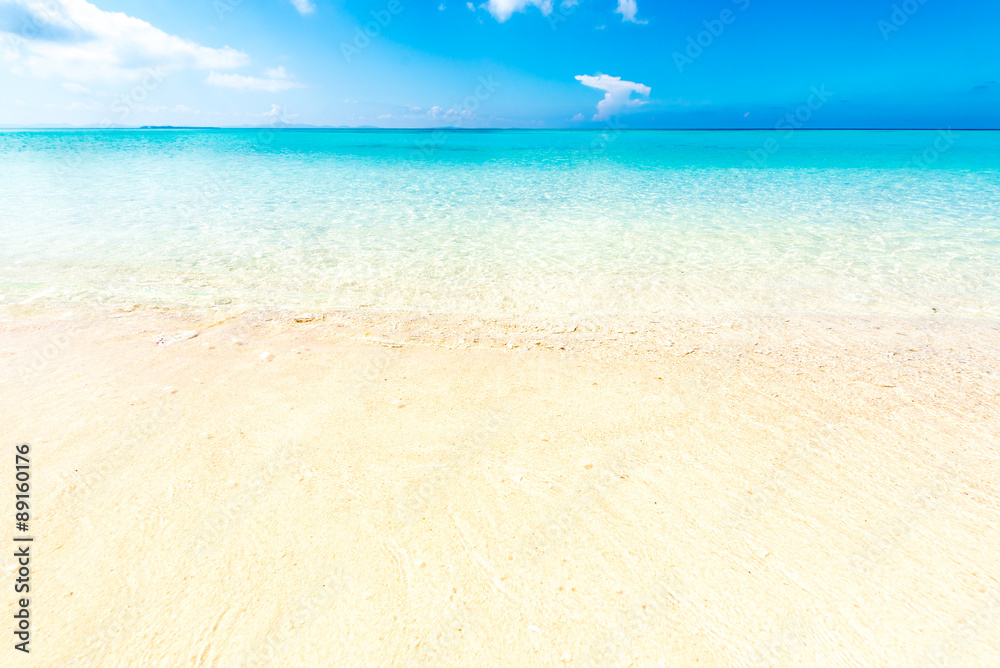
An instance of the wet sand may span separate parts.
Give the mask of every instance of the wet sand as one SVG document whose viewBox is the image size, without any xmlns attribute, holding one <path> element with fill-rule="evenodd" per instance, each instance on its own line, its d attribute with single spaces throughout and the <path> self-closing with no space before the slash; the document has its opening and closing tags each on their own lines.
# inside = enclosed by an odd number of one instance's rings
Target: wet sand
<svg viewBox="0 0 1000 668">
<path fill-rule="evenodd" d="M 0 373 L 6 480 L 13 478 L 13 445 L 31 443 L 33 491 L 32 650 L 24 665 L 497 665 L 994 665 L 1000 662 L 1000 374 L 1000 326 L 996 322 L 806 316 L 620 323 L 613 327 L 580 321 L 525 323 L 354 313 L 241 315 L 138 309 L 126 312 L 27 306 L 0 312 Z M 2 601 L 13 615 L 12 593 Z"/>
</svg>

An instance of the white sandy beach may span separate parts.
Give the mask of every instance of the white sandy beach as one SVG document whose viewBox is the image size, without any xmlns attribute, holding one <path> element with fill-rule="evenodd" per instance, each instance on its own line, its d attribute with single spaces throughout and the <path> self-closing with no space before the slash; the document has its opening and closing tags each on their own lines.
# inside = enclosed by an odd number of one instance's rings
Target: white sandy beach
<svg viewBox="0 0 1000 668">
<path fill-rule="evenodd" d="M 0 373 L 6 479 L 12 479 L 14 444 L 31 443 L 35 501 L 31 656 L 20 663 L 39 666 L 258 665 L 993 665 L 1000 664 L 1000 421 L 998 417 L 1000 326 L 992 322 L 803 317 L 628 324 L 616 331 L 570 322 L 533 329 L 513 324 L 349 314 L 233 318 L 149 309 L 120 312 L 9 307 L 0 321 Z"/>
<path fill-rule="evenodd" d="M 339 314 L 308 319 L 199 316 L 149 310 L 110 314 L 78 310 L 66 314 L 9 310 L 2 335 L 4 440 L 31 443 L 35 501 L 32 611 L 35 635 L 29 665 L 560 665 L 985 665 L 1000 660 L 1000 521 L 996 360 L 1000 336 L 997 325 L 813 318 L 662 324 L 635 331 L 526 332 L 502 323 L 463 323 Z"/>
</svg>

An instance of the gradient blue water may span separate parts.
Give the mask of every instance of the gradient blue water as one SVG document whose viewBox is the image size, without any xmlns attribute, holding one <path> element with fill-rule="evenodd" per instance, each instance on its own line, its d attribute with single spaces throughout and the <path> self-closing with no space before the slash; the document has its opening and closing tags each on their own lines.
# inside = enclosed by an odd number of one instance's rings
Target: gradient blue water
<svg viewBox="0 0 1000 668">
<path fill-rule="evenodd" d="M 0 131 L 0 291 L 7 305 L 27 300 L 199 307 L 226 304 L 255 308 L 366 308 L 491 315 L 542 314 L 866 313 L 1000 318 L 1000 132 L 872 132 L 448 132 L 257 130 Z"/>
</svg>

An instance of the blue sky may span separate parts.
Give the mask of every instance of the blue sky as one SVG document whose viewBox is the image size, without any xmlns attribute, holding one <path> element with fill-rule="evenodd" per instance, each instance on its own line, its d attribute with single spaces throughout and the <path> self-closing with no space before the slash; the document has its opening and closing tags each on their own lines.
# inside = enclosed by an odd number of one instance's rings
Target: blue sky
<svg viewBox="0 0 1000 668">
<path fill-rule="evenodd" d="M 280 123 L 330 126 L 588 128 L 606 127 L 773 127 L 780 123 L 804 127 L 1000 127 L 1000 2 L 981 0 L 840 1 L 823 3 L 777 0 L 652 1 L 633 0 L 325 0 L 0 0 L 0 124 L 241 126 Z"/>
</svg>

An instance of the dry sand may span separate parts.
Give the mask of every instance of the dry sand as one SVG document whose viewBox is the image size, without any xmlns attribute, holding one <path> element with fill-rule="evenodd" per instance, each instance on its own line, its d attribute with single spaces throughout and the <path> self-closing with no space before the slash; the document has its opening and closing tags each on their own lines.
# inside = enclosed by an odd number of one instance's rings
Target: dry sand
<svg viewBox="0 0 1000 668">
<path fill-rule="evenodd" d="M 9 629 L 3 655 L 22 665 L 685 665 L 1000 665 L 1000 421 L 998 415 L 1000 328 L 996 323 L 802 317 L 637 323 L 611 330 L 574 322 L 536 325 L 341 313 L 321 317 L 193 315 L 145 308 L 125 313 L 7 309 L 0 320 L 0 379 L 5 481 L 13 478 L 14 444 L 32 444 L 33 505 L 32 653 L 15 656 Z M 2 597 L 11 624 L 14 593 Z M 3 563 L 13 580 L 11 549 Z"/>
</svg>

